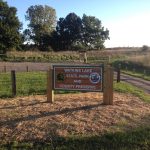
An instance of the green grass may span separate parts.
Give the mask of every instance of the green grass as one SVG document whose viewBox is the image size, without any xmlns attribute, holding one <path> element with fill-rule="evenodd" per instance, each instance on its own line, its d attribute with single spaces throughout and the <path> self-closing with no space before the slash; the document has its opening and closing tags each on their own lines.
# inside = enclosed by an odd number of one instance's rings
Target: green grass
<svg viewBox="0 0 150 150">
<path fill-rule="evenodd" d="M 17 92 L 17 96 L 25 95 L 38 94 L 46 94 L 47 80 L 47 73 L 45 72 L 20 72 L 16 73 L 16 82 Z M 147 102 L 150 102 L 150 96 L 147 94 L 142 90 L 131 85 L 123 82 L 117 83 L 114 82 L 114 90 L 119 92 L 130 93 L 141 98 L 143 100 Z M 0 97 L 12 97 L 11 76 L 11 74 L 9 73 L 0 73 Z M 65 94 L 66 93 L 77 93 L 77 91 L 55 91 L 55 93 Z"/>
<path fill-rule="evenodd" d="M 149 75 L 145 75 L 142 73 L 130 71 L 122 70 L 120 71 L 122 72 L 129 75 L 140 78 L 142 78 L 142 79 L 150 81 L 150 76 Z"/>
<path fill-rule="evenodd" d="M 46 72 L 28 72 L 24 73 L 17 73 L 16 75 L 17 91 L 17 95 L 23 95 L 38 94 L 42 94 L 46 93 L 46 85 L 47 87 L 46 83 L 47 79 Z"/>
<path fill-rule="evenodd" d="M 114 90 L 118 92 L 125 93 L 129 93 L 134 95 L 138 97 L 142 100 L 146 102 L 149 102 L 150 104 L 150 95 L 146 93 L 142 90 L 136 87 L 131 85 L 131 84 L 123 82 L 118 83 L 114 82 Z"/>
<path fill-rule="evenodd" d="M 32 95 L 35 94 L 46 94 L 47 82 L 47 73 L 45 72 L 17 72 L 16 75 L 16 92 L 17 90 L 16 96 Z M 11 73 L 0 73 L 0 98 L 5 98 L 12 97 L 12 93 L 11 78 Z M 72 93 L 80 93 L 77 91 L 60 91 L 56 90 L 55 93 L 63 94 Z"/>
<path fill-rule="evenodd" d="M 0 73 L 0 97 L 11 97 L 12 93 L 11 95 L 12 88 L 11 85 L 11 74 L 9 73 Z"/>
<path fill-rule="evenodd" d="M 47 77 L 46 72 L 20 72 L 16 73 L 16 86 L 17 96 L 23 95 L 40 94 L 46 94 L 46 86 Z M 0 97 L 12 97 L 11 77 L 11 74 L 9 73 L 1 73 L 0 76 Z"/>
<path fill-rule="evenodd" d="M 60 137 L 56 135 L 54 138 L 53 136 L 50 143 L 50 141 L 40 142 L 41 141 L 33 142 L 24 142 L 20 143 L 18 142 L 14 142 L 7 144 L 0 145 L 2 150 L 11 149 L 33 149 L 54 150 L 149 150 L 150 146 L 150 127 L 141 127 L 133 130 L 117 132 L 113 133 L 112 132 L 97 136 L 76 136 L 64 137 Z"/>
</svg>

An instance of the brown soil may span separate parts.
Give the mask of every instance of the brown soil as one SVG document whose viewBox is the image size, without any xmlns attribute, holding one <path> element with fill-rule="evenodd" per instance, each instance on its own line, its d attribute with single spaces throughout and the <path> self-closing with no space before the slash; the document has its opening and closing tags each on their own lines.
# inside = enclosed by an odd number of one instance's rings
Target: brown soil
<svg viewBox="0 0 150 150">
<path fill-rule="evenodd" d="M 102 105 L 102 94 L 98 93 L 90 93 L 74 94 L 57 94 L 55 97 L 55 102 L 52 104 L 46 102 L 46 96 L 37 96 L 19 97 L 12 99 L 0 99 L 0 142 L 8 142 L 16 140 L 19 141 L 28 141 L 32 140 L 41 141 L 49 140 L 53 137 L 57 136 L 80 135 L 78 134 L 87 135 L 99 135 L 105 132 L 111 132 L 126 130 L 141 126 L 146 126 L 150 125 L 150 104 L 144 102 L 140 100 L 136 97 L 126 94 L 122 94 L 114 93 L 114 105 Z"/>
</svg>

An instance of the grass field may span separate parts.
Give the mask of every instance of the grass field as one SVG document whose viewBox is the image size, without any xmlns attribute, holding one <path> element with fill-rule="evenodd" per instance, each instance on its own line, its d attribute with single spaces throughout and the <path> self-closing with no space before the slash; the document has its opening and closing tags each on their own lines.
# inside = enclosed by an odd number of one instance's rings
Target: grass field
<svg viewBox="0 0 150 150">
<path fill-rule="evenodd" d="M 13 149 L 35 149 L 35 150 L 39 149 L 54 150 L 54 149 L 61 150 L 106 150 L 130 150 L 128 149 L 135 150 L 149 150 L 150 146 L 150 127 L 140 127 L 142 128 L 138 128 L 131 131 L 126 132 L 122 132 L 108 133 L 101 136 L 92 136 L 86 137 L 82 136 L 72 137 L 63 138 L 61 137 L 57 137 L 55 141 L 47 142 L 36 142 L 38 143 L 26 142 L 22 143 L 16 142 L 12 142 L 12 143 L 1 146 L 1 148 L 2 150 Z"/>
<path fill-rule="evenodd" d="M 21 62 L 53 62 L 70 61 L 75 61 L 80 59 L 80 57 L 81 53 L 78 51 L 70 51 L 54 52 L 50 52 L 32 51 L 14 51 L 10 52 L 6 52 L 8 53 L 5 55 L 0 55 L 0 61 Z M 89 59 L 90 60 L 94 60 L 92 59 L 98 60 L 99 58 L 109 56 L 111 60 L 109 61 L 112 62 L 118 60 L 127 59 L 128 57 L 129 56 L 140 55 L 144 53 L 141 50 L 140 52 L 140 48 L 119 48 L 121 49 L 103 50 L 95 50 L 87 51 L 87 56 Z"/>
<path fill-rule="evenodd" d="M 128 58 L 129 61 L 138 63 L 143 65 L 144 66 L 150 66 L 150 53 L 145 54 L 147 55 L 141 55 L 133 56 Z"/>
<path fill-rule="evenodd" d="M 46 72 L 20 72 L 16 73 L 16 84 L 17 96 L 22 95 L 39 94 L 46 94 L 47 79 L 47 75 Z M 11 74 L 9 73 L 1 73 L 0 76 L 0 97 L 11 97 L 12 93 L 11 80 Z"/>
<path fill-rule="evenodd" d="M 150 103 L 150 95 L 145 93 L 144 91 L 134 86 L 133 86 L 130 84 L 123 82 L 119 82 L 121 83 L 114 83 L 114 90 L 118 92 L 125 93 L 130 93 L 138 97 L 142 100 L 146 102 Z"/>
<path fill-rule="evenodd" d="M 16 86 L 17 96 L 29 95 L 36 94 L 46 94 L 47 82 L 47 72 L 17 72 L 16 75 Z M 142 100 L 146 101 L 150 101 L 149 96 L 141 90 L 135 87 L 130 85 L 131 84 L 123 83 L 115 83 L 114 81 L 114 89 L 119 92 L 124 92 L 128 93 L 128 92 L 140 97 Z M 11 74 L 9 73 L 1 73 L 0 76 L 0 97 L 12 97 L 11 77 Z M 59 93 L 64 93 L 64 91 L 60 91 Z"/>
</svg>

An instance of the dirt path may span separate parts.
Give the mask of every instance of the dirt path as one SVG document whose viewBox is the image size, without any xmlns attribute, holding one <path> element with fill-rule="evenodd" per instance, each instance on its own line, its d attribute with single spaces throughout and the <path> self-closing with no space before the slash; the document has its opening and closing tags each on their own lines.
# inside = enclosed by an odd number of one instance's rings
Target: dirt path
<svg viewBox="0 0 150 150">
<path fill-rule="evenodd" d="M 121 81 L 124 81 L 133 85 L 144 90 L 145 91 L 150 94 L 150 81 L 145 80 L 140 78 L 135 77 L 125 74 L 121 74 Z"/>
</svg>

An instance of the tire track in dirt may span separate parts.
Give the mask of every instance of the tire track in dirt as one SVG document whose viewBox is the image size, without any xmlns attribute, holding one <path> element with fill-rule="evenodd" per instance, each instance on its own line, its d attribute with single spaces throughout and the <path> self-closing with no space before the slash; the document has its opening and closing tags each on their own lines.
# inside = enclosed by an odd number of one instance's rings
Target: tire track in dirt
<svg viewBox="0 0 150 150">
<path fill-rule="evenodd" d="M 124 81 L 133 85 L 141 89 L 142 89 L 149 94 L 150 94 L 150 81 L 145 80 L 140 78 L 131 76 L 126 74 L 121 74 L 121 81 Z"/>
</svg>

